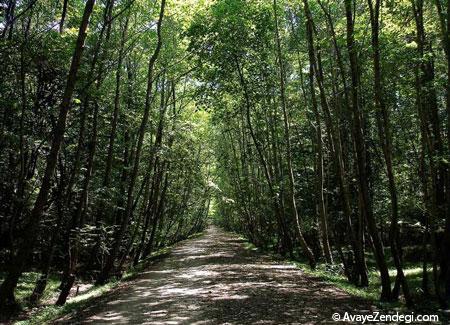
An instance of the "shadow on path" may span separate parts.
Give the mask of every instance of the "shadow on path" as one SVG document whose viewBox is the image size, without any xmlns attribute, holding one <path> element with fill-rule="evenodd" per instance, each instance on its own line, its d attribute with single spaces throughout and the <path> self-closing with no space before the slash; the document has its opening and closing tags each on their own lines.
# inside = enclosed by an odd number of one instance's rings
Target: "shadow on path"
<svg viewBox="0 0 450 325">
<path fill-rule="evenodd" d="M 245 249 L 242 240 L 211 225 L 204 236 L 183 242 L 175 248 L 170 256 L 143 273 L 131 285 L 107 298 L 105 302 L 83 311 L 83 315 L 76 319 L 60 320 L 55 324 L 291 324 L 333 323 L 331 317 L 333 313 L 349 311 L 354 314 L 372 309 L 370 303 L 350 296 L 341 290 L 312 278 L 293 266 L 274 260 L 269 256 Z"/>
</svg>

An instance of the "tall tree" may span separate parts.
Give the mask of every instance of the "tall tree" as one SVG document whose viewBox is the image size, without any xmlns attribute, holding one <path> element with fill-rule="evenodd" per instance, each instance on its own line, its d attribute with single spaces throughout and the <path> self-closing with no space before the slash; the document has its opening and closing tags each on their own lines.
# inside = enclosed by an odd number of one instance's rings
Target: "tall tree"
<svg viewBox="0 0 450 325">
<path fill-rule="evenodd" d="M 354 39 L 354 27 L 353 6 L 351 0 L 345 0 L 346 25 L 347 31 L 347 49 L 349 54 L 352 86 L 351 94 L 352 102 L 351 106 L 353 118 L 353 127 L 358 175 L 358 184 L 359 194 L 361 198 L 361 213 L 364 217 L 374 246 L 374 250 L 375 258 L 380 272 L 382 287 L 381 300 L 391 300 L 391 287 L 389 274 L 385 258 L 384 251 L 373 213 L 368 181 L 367 168 L 367 151 L 364 141 L 364 137 L 362 117 L 363 114 L 361 110 L 358 90 L 360 86 L 359 75 L 358 69 L 359 69 L 357 52 L 357 48 Z"/>
<path fill-rule="evenodd" d="M 63 97 L 59 109 L 59 114 L 50 149 L 47 159 L 45 171 L 40 189 L 29 218 L 29 222 L 27 228 L 28 235 L 19 248 L 14 259 L 15 263 L 12 264 L 7 276 L 0 287 L 0 305 L 2 309 L 7 308 L 15 304 L 14 291 L 19 278 L 23 271 L 25 264 L 33 249 L 40 226 L 40 218 L 44 213 L 51 186 L 51 183 L 55 169 L 61 145 L 63 141 L 66 125 L 67 116 L 71 103 L 81 59 L 83 53 L 89 19 L 93 10 L 95 0 L 87 0 L 80 26 L 78 31 L 78 35 L 68 75 Z"/>
<path fill-rule="evenodd" d="M 284 135 L 286 146 L 287 167 L 288 171 L 289 191 L 289 203 L 290 203 L 296 225 L 297 233 L 303 252 L 307 257 L 312 268 L 314 268 L 316 263 L 314 256 L 305 239 L 301 227 L 301 220 L 298 214 L 298 212 L 295 195 L 295 184 L 292 163 L 292 150 L 290 136 L 290 127 L 289 116 L 287 111 L 287 107 L 285 89 L 285 79 L 280 37 L 278 23 L 277 4 L 276 0 L 274 0 L 273 4 L 275 19 L 276 45 L 280 77 L 280 96 L 283 115 L 284 131 Z M 331 255 L 328 249 L 328 251 L 329 258 Z"/>
<path fill-rule="evenodd" d="M 136 181 L 138 175 L 140 160 L 144 137 L 150 111 L 152 95 L 152 89 L 154 81 L 154 67 L 162 46 L 162 42 L 161 29 L 166 1 L 162 0 L 160 7 L 159 16 L 157 24 L 157 43 L 154 51 L 149 60 L 147 78 L 147 87 L 145 101 L 144 111 L 140 127 L 138 133 L 138 140 L 134 158 L 134 165 L 131 173 L 128 187 L 126 207 L 122 221 L 115 237 L 115 242 L 105 265 L 97 280 L 99 284 L 104 283 L 109 278 L 111 270 L 113 269 L 115 260 L 117 256 L 121 241 L 128 226 L 128 223 L 131 217 L 134 197 L 133 194 Z"/>
<path fill-rule="evenodd" d="M 374 74 L 374 99 L 378 131 L 386 167 L 386 171 L 388 179 L 391 202 L 391 208 L 392 212 L 390 230 L 390 243 L 393 258 L 397 272 L 397 277 L 402 287 L 405 299 L 408 305 L 412 304 L 409 288 L 403 270 L 401 255 L 401 248 L 399 240 L 398 217 L 398 201 L 396 183 L 393 170 L 392 140 L 391 129 L 389 118 L 389 113 L 384 100 L 382 81 L 381 61 L 379 40 L 380 24 L 380 16 L 381 0 L 375 0 L 374 4 L 372 0 L 368 0 L 370 15 L 372 38 L 372 42 Z M 399 297 L 392 297 L 396 299 Z"/>
</svg>

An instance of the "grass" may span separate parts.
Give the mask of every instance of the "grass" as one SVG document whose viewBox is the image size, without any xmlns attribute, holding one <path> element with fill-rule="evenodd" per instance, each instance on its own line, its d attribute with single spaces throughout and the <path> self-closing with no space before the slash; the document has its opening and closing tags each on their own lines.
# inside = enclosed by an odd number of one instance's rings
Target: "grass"
<svg viewBox="0 0 450 325">
<path fill-rule="evenodd" d="M 35 284 L 41 274 L 37 272 L 24 272 L 20 278 L 17 286 L 15 290 L 15 295 L 17 303 L 18 302 L 20 310 L 26 311 L 31 310 L 32 306 L 28 303 L 27 299 L 33 291 Z M 60 281 L 59 277 L 54 274 L 49 276 L 46 288 L 40 301 L 46 301 L 52 298 L 57 292 Z M 39 324 L 43 322 L 36 321 L 31 323 L 15 322 L 18 324 Z M 0 273 L 0 283 L 4 278 L 6 273 Z"/>
<path fill-rule="evenodd" d="M 26 272 L 23 273 L 15 290 L 15 297 L 21 308 L 25 308 L 29 306 L 27 299 L 31 294 L 34 288 L 36 282 L 40 275 L 40 273 L 36 272 Z M 44 292 L 42 297 L 42 301 L 50 299 L 55 293 L 59 285 L 60 280 L 57 275 L 51 275 L 48 280 L 47 286 Z M 2 282 L 5 276 L 5 273 L 0 273 L 0 283 Z"/>
<path fill-rule="evenodd" d="M 146 259 L 125 273 L 120 281 L 114 281 L 101 286 L 93 287 L 81 294 L 72 298 L 63 306 L 48 305 L 39 307 L 37 311 L 30 313 L 30 318 L 16 322 L 13 324 L 24 325 L 45 324 L 93 304 L 95 300 L 109 292 L 123 282 L 130 281 L 151 265 L 169 255 L 172 249 L 172 245 L 154 252 Z M 370 286 L 366 288 L 357 287 L 349 283 L 338 267 L 331 267 L 320 263 L 315 270 L 311 270 L 306 261 L 292 260 L 285 260 L 300 268 L 307 274 L 314 276 L 343 290 L 353 296 L 369 300 L 383 309 L 393 310 L 405 308 L 401 302 L 391 303 L 382 303 L 378 301 L 380 293 L 380 282 L 378 272 L 371 254 L 367 254 Z M 419 305 L 418 298 L 422 296 L 421 284 L 422 276 L 422 268 L 420 262 L 405 264 L 404 269 L 411 292 Z M 16 291 L 16 297 L 24 308 L 28 307 L 25 298 L 31 294 L 39 274 L 35 272 L 28 272 L 23 274 Z M 44 294 L 42 301 L 50 299 L 58 291 L 59 279 L 56 275 L 52 275 L 49 279 L 48 285 Z M 259 248 L 240 235 L 239 237 L 243 242 L 245 249 L 253 251 L 263 251 L 279 259 L 280 257 L 270 251 Z M 437 305 L 433 300 L 426 301 L 420 300 L 420 310 L 427 310 L 435 313 L 438 309 Z M 396 272 L 391 260 L 389 251 L 386 255 L 390 266 L 390 274 L 394 283 Z M 202 235 L 198 233 L 188 238 L 195 238 Z M 0 273 L 0 280 L 4 275 Z M 431 269 L 429 276 L 431 281 Z"/>
<path fill-rule="evenodd" d="M 48 282 L 46 289 L 41 300 L 43 304 L 33 309 L 27 302 L 26 299 L 32 292 L 36 281 L 40 275 L 38 272 L 27 272 L 23 274 L 16 289 L 15 294 L 17 300 L 23 312 L 22 316 L 28 317 L 27 319 L 14 321 L 14 324 L 21 325 L 47 324 L 54 320 L 62 317 L 78 310 L 83 309 L 93 304 L 95 300 L 109 292 L 121 283 L 132 280 L 140 273 L 154 263 L 167 256 L 173 247 L 166 247 L 152 253 L 149 257 L 142 261 L 136 266 L 129 269 L 120 280 L 111 281 L 104 285 L 100 286 L 94 286 L 83 293 L 69 299 L 65 305 L 61 306 L 52 305 L 44 303 L 57 294 L 60 281 L 59 277 L 55 274 L 50 276 Z M 4 277 L 5 273 L 0 273 L 0 283 Z"/>
<path fill-rule="evenodd" d="M 85 292 L 69 299 L 66 304 L 62 306 L 50 305 L 41 305 L 35 310 L 31 310 L 29 305 L 27 304 L 26 299 L 32 292 L 36 281 L 40 274 L 36 272 L 28 272 L 23 274 L 15 291 L 16 298 L 25 312 L 29 312 L 30 317 L 24 320 L 15 321 L 14 324 L 23 325 L 48 324 L 54 320 L 90 306 L 99 298 L 103 296 L 115 288 L 121 283 L 134 279 L 142 272 L 156 262 L 168 256 L 174 246 L 168 246 L 152 253 L 151 255 L 134 267 L 125 272 L 120 280 L 113 281 L 101 286 L 95 286 L 89 289 Z M 58 293 L 58 288 L 60 281 L 58 275 L 51 275 L 48 280 L 48 284 L 41 301 L 48 300 Z M 189 236 L 188 239 L 200 237 L 203 233 L 201 232 Z M 6 274 L 0 273 L 0 283 Z"/>
<path fill-rule="evenodd" d="M 382 309 L 389 310 L 400 310 L 407 309 L 403 301 L 393 302 L 380 302 L 379 299 L 381 292 L 381 288 L 380 277 L 372 253 L 366 253 L 366 258 L 368 267 L 369 287 L 358 287 L 350 283 L 343 273 L 341 267 L 337 265 L 332 266 L 324 264 L 320 264 L 312 271 L 306 260 L 294 260 L 281 257 L 273 252 L 273 250 L 265 250 L 256 246 L 246 238 L 239 234 L 239 238 L 244 241 L 244 248 L 248 250 L 257 251 L 261 251 L 271 255 L 278 259 L 282 259 L 296 266 L 309 275 L 316 277 L 325 282 L 331 284 L 356 297 L 368 300 Z M 422 288 L 422 265 L 420 261 L 405 263 L 404 270 L 411 294 L 416 304 L 415 309 L 422 311 L 437 312 L 439 308 L 437 301 L 433 299 L 424 299 Z M 390 249 L 386 247 L 386 257 L 388 262 L 392 285 L 395 281 L 396 270 L 394 266 L 390 253 Z M 428 273 L 430 288 L 432 294 L 432 269 L 428 268 Z M 302 254 L 297 252 L 297 256 Z"/>
<path fill-rule="evenodd" d="M 381 289 L 380 277 L 378 272 L 375 267 L 370 267 L 368 272 L 369 280 L 369 285 L 367 288 L 357 287 L 348 282 L 347 278 L 340 273 L 331 270 L 324 264 L 320 264 L 315 270 L 311 270 L 309 266 L 306 262 L 292 261 L 290 262 L 300 268 L 306 273 L 319 278 L 323 281 L 339 288 L 351 295 L 355 297 L 362 298 L 370 301 L 380 309 L 386 311 L 395 311 L 406 312 L 408 309 L 403 301 L 391 302 L 380 302 L 379 300 Z M 413 311 L 423 314 L 437 314 L 442 323 L 450 323 L 450 319 L 448 311 L 441 310 L 436 299 L 424 297 L 422 293 L 422 268 L 421 263 L 406 263 L 404 266 L 404 271 L 414 303 Z M 396 272 L 395 268 L 391 266 L 389 271 L 392 285 L 395 281 Z M 430 291 L 433 296 L 433 292 L 431 283 L 432 275 L 432 268 L 427 269 L 430 283 Z"/>
<path fill-rule="evenodd" d="M 17 321 L 13 324 L 24 325 L 47 324 L 52 321 L 65 315 L 69 314 L 74 311 L 84 308 L 92 304 L 95 299 L 105 294 L 117 286 L 121 282 L 117 281 L 113 281 L 115 282 L 110 282 L 102 286 L 94 287 L 90 289 L 86 292 L 70 299 L 66 304 L 62 306 L 50 305 L 44 306 L 39 309 L 36 313 L 32 314 L 30 318 L 21 321 Z"/>
<path fill-rule="evenodd" d="M 146 269 L 151 265 L 160 260 L 168 256 L 172 250 L 173 246 L 168 246 L 154 252 L 150 256 L 145 259 L 141 261 L 135 266 L 128 269 L 123 275 L 121 280 L 124 281 L 129 281 L 133 279 Z"/>
<path fill-rule="evenodd" d="M 378 301 L 381 292 L 380 290 L 381 286 L 379 272 L 374 268 L 370 266 L 368 274 L 369 280 L 369 287 L 357 287 L 350 283 L 347 279 L 341 272 L 331 269 L 324 264 L 319 264 L 315 270 L 311 270 L 308 264 L 304 262 L 294 261 L 290 261 L 295 265 L 303 270 L 307 274 L 318 277 L 325 282 L 332 284 L 342 289 L 352 295 L 372 301 L 381 306 L 385 306 L 391 308 L 395 308 L 402 307 L 401 302 L 391 303 L 382 303 Z M 406 276 L 412 295 L 416 297 L 420 296 L 422 291 L 421 287 L 422 271 L 421 265 L 408 265 L 404 267 L 404 272 Z M 395 282 L 396 269 L 391 267 L 389 271 L 392 283 Z"/>
</svg>

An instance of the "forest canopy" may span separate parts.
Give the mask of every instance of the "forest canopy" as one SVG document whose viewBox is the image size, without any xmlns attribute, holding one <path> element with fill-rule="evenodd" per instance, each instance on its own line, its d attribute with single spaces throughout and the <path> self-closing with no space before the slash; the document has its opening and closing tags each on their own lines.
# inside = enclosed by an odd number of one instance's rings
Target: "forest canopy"
<svg viewBox="0 0 450 325">
<path fill-rule="evenodd" d="M 155 252 L 203 230 L 211 220 L 227 230 L 239 232 L 257 246 L 295 260 L 307 262 L 312 269 L 327 268 L 356 287 L 367 288 L 375 283 L 381 301 L 401 301 L 410 307 L 430 300 L 440 307 L 448 306 L 450 295 L 450 0 L 189 0 L 25 0 L 5 0 L 0 7 L 0 310 L 11 310 L 20 303 L 15 292 L 25 272 L 40 273 L 26 304 L 38 304 L 53 274 L 61 279 L 56 304 L 63 305 L 77 281 L 90 281 L 100 286 L 146 260 Z"/>
</svg>

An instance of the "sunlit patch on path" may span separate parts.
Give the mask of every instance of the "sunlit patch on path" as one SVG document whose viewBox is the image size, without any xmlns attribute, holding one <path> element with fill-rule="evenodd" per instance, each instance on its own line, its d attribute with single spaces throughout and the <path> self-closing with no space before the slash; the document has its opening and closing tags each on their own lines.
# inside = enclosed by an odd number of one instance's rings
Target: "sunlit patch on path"
<svg viewBox="0 0 450 325">
<path fill-rule="evenodd" d="M 142 274 L 134 283 L 117 294 L 113 295 L 103 304 L 84 311 L 82 318 L 60 321 L 59 324 L 220 324 L 300 324 L 333 323 L 331 317 L 334 312 L 350 311 L 354 313 L 372 309 L 369 303 L 350 296 L 342 291 L 310 277 L 291 265 L 275 261 L 269 256 L 245 249 L 242 241 L 235 236 L 211 226 L 202 237 L 186 241 L 175 248 L 169 257 Z"/>
</svg>

